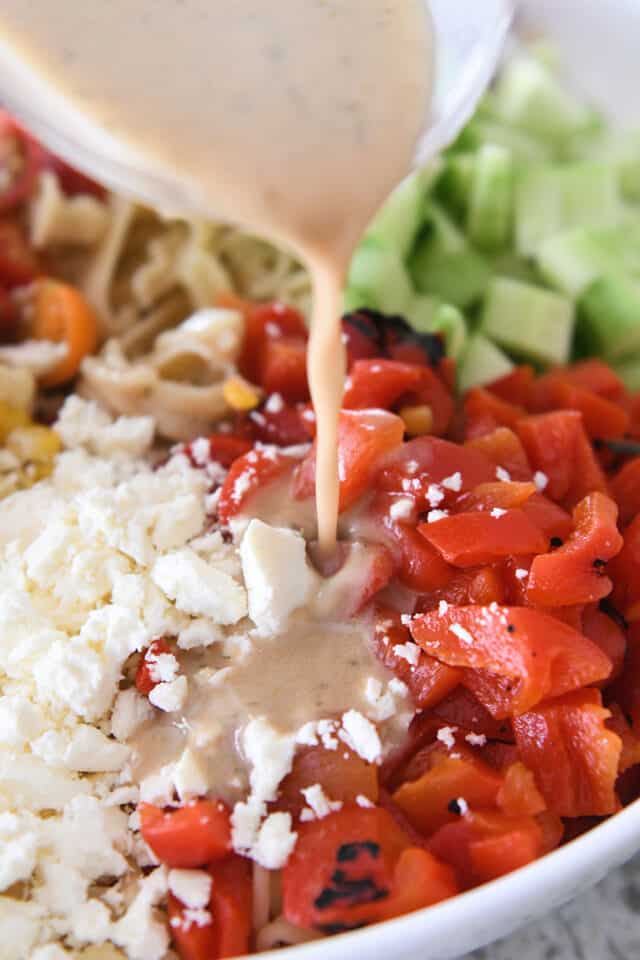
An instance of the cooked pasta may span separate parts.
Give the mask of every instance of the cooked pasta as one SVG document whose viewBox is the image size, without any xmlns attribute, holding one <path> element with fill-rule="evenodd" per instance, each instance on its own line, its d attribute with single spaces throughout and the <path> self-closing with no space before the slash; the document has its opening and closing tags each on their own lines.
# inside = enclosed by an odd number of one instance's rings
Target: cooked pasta
<svg viewBox="0 0 640 960">
<path fill-rule="evenodd" d="M 209 431 L 229 410 L 222 387 L 228 378 L 238 376 L 235 364 L 242 331 L 240 314 L 228 312 L 200 312 L 213 307 L 221 294 L 234 293 L 253 301 L 281 300 L 307 312 L 310 296 L 309 275 L 291 254 L 236 228 L 213 223 L 167 220 L 121 197 L 111 196 L 103 200 L 87 195 L 66 196 L 54 171 L 41 172 L 38 187 L 27 208 L 31 242 L 55 262 L 57 272 L 79 286 L 96 311 L 102 345 L 99 354 L 85 358 L 77 390 L 118 414 L 148 413 L 154 417 L 159 434 L 176 441 Z M 18 348 L 5 348 L 4 362 L 29 367 L 39 375 L 60 359 L 42 343 L 36 352 L 27 344 Z"/>
</svg>

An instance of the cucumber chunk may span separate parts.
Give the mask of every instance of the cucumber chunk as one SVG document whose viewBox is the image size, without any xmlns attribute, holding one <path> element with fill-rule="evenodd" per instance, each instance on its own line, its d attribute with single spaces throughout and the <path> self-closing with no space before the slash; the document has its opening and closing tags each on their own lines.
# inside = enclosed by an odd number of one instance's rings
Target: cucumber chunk
<svg viewBox="0 0 640 960">
<path fill-rule="evenodd" d="M 569 359 L 574 325 L 574 308 L 570 300 L 555 293 L 505 277 L 496 277 L 489 286 L 480 323 L 480 330 L 484 335 L 515 356 L 542 365 L 567 363 Z"/>
<path fill-rule="evenodd" d="M 615 371 L 622 380 L 627 389 L 632 392 L 640 391 L 640 355 L 618 364 L 614 367 Z"/>
<path fill-rule="evenodd" d="M 535 255 L 542 244 L 556 234 L 577 227 L 602 228 L 614 226 L 621 222 L 623 215 L 617 172 L 601 162 L 539 168 L 523 171 L 516 184 L 515 209 L 515 236 L 517 252 L 522 255 Z"/>
<path fill-rule="evenodd" d="M 441 162 L 437 161 L 408 177 L 394 190 L 370 224 L 365 234 L 365 239 L 372 239 L 393 250 L 402 258 L 406 257 L 412 246 L 421 223 L 424 200 L 441 169 Z"/>
<path fill-rule="evenodd" d="M 467 241 L 462 233 L 445 213 L 434 205 L 430 205 L 425 224 L 408 262 L 409 273 L 415 288 L 418 292 L 432 295 L 463 310 L 477 302 L 483 295 L 491 276 L 491 266 Z"/>
<path fill-rule="evenodd" d="M 550 141 L 560 141 L 588 125 L 591 117 L 590 111 L 571 95 L 552 71 L 539 60 L 532 57 L 519 56 L 513 58 L 504 68 L 497 83 L 495 101 L 499 116 L 506 122 L 527 131 L 540 139 Z"/>
<path fill-rule="evenodd" d="M 514 173 L 513 159 L 510 151 L 503 147 L 487 143 L 478 150 L 472 170 L 471 188 L 468 201 L 467 232 L 470 239 L 481 251 L 490 252 L 500 251 L 506 247 L 511 237 L 513 219 Z"/>
<path fill-rule="evenodd" d="M 355 253 L 350 266 L 347 288 L 346 300 L 352 304 L 354 294 L 367 296 L 365 302 L 357 305 L 371 307 L 386 313 L 405 313 L 413 297 L 413 290 L 403 261 L 395 250 L 381 245 L 373 239 L 367 239 L 359 246 Z"/>
<path fill-rule="evenodd" d="M 578 303 L 578 330 L 582 349 L 603 356 L 611 362 L 627 359 L 640 351 L 640 286 L 634 281 L 619 275 L 609 274 L 597 279 L 587 288 Z"/>
<path fill-rule="evenodd" d="M 465 319 L 460 310 L 453 305 L 439 302 L 436 298 L 418 295 L 414 299 L 408 313 L 408 319 L 412 327 L 422 333 L 442 333 L 445 341 L 447 355 L 458 359 L 464 347 L 467 337 L 467 328 Z"/>
<path fill-rule="evenodd" d="M 471 153 L 460 153 L 448 157 L 441 174 L 435 186 L 434 195 L 442 204 L 447 212 L 459 222 L 464 221 L 467 214 L 475 161 L 475 155 Z"/>
<path fill-rule="evenodd" d="M 514 365 L 503 351 L 479 332 L 469 337 L 459 365 L 458 376 L 458 385 L 461 393 L 475 386 L 481 386 L 508 374 Z"/>
</svg>

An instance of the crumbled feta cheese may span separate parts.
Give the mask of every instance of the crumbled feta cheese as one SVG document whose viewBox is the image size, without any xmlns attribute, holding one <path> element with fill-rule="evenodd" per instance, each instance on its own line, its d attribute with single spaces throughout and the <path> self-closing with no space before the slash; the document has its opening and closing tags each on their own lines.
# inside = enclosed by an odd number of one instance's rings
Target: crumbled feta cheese
<svg viewBox="0 0 640 960">
<path fill-rule="evenodd" d="M 289 813 L 278 812 L 268 815 L 261 825 L 253 849 L 253 857 L 259 864 L 267 869 L 273 870 L 282 868 L 286 863 L 295 846 L 297 839 L 297 833 L 291 829 L 292 825 L 292 819 Z"/>
<path fill-rule="evenodd" d="M 257 519 L 252 519 L 247 528 L 240 545 L 240 555 L 244 580 L 247 588 L 249 615 L 261 633 L 268 635 L 277 633 L 284 628 L 292 612 L 305 604 L 316 579 L 307 561 L 305 539 L 293 530 L 271 526 Z"/>
<path fill-rule="evenodd" d="M 372 808 L 376 805 L 368 798 L 362 794 L 358 794 L 356 797 L 356 804 L 362 808 Z"/>
<path fill-rule="evenodd" d="M 0 814 L 0 891 L 4 891 L 15 883 L 28 880 L 35 868 L 39 837 L 37 832 L 38 822 L 35 817 L 20 817 L 12 813 L 6 812 Z"/>
<path fill-rule="evenodd" d="M 441 480 L 441 485 L 447 489 L 456 492 L 460 492 L 462 485 L 462 477 L 460 472 L 457 471 Z"/>
<path fill-rule="evenodd" d="M 152 682 L 156 683 L 173 681 L 178 676 L 179 670 L 179 665 L 175 655 L 168 653 L 162 653 L 156 654 L 150 649 L 145 656 L 145 660 L 147 664 L 149 676 Z"/>
<path fill-rule="evenodd" d="M 69 769 L 81 772 L 90 773 L 120 770 L 128 758 L 130 752 L 129 748 L 108 738 L 98 728 L 83 724 L 75 728 L 64 753 L 63 765 Z"/>
<path fill-rule="evenodd" d="M 276 414 L 282 411 L 284 407 L 284 402 L 282 396 L 278 393 L 271 393 L 264 404 L 264 409 L 266 412 Z"/>
<path fill-rule="evenodd" d="M 539 493 L 540 492 L 544 491 L 548 484 L 549 480 L 548 476 L 542 471 L 538 470 L 534 472 L 533 481 Z"/>
<path fill-rule="evenodd" d="M 420 648 L 414 642 L 406 642 L 408 643 L 394 645 L 393 652 L 396 656 L 407 661 L 411 666 L 416 666 L 418 662 L 420 654 Z"/>
<path fill-rule="evenodd" d="M 449 603 L 445 600 L 440 600 L 438 607 L 438 615 L 441 617 L 445 616 L 449 608 Z"/>
<path fill-rule="evenodd" d="M 161 917 L 156 915 L 155 906 L 167 892 L 167 873 L 165 868 L 160 867 L 138 882 L 138 891 L 124 916 L 112 926 L 111 938 L 116 945 L 125 949 L 130 960 L 163 960 L 169 946 L 169 937 L 166 921 Z"/>
<path fill-rule="evenodd" d="M 187 677 L 181 676 L 175 680 L 170 682 L 163 682 L 156 685 L 149 694 L 149 700 L 154 706 L 163 711 L 168 712 L 175 712 L 181 710 L 186 700 L 188 687 Z"/>
<path fill-rule="evenodd" d="M 498 466 L 495 471 L 496 478 L 502 482 L 511 482 L 511 476 L 509 472 L 505 468 Z"/>
<path fill-rule="evenodd" d="M 199 647 L 206 647 L 223 640 L 223 633 L 219 625 L 206 618 L 195 618 L 179 631 L 177 644 L 180 649 L 189 650 Z"/>
<path fill-rule="evenodd" d="M 455 746 L 455 739 L 454 735 L 458 728 L 454 726 L 444 726 L 438 730 L 436 736 L 437 740 L 441 742 L 450 750 Z"/>
<path fill-rule="evenodd" d="M 153 711 L 146 697 L 141 696 L 133 687 L 119 692 L 115 700 L 111 720 L 111 731 L 116 740 L 125 741 L 143 724 L 153 718 Z"/>
<path fill-rule="evenodd" d="M 331 801 L 325 794 L 321 785 L 317 783 L 309 787 L 302 789 L 301 792 L 312 813 L 314 818 L 321 819 L 333 812 L 340 810 L 343 805 L 341 801 Z"/>
<path fill-rule="evenodd" d="M 431 483 L 427 489 L 426 498 L 429 504 L 433 508 L 437 508 L 446 495 L 439 484 Z"/>
<path fill-rule="evenodd" d="M 177 609 L 195 616 L 207 616 L 221 624 L 234 624 L 247 613 L 247 599 L 244 589 L 230 575 L 204 560 L 191 548 L 185 547 L 160 557 L 156 561 L 151 572 L 152 579 L 167 596 L 174 601 Z"/>
<path fill-rule="evenodd" d="M 245 756 L 251 765 L 250 783 L 252 796 L 262 802 L 269 802 L 276 799 L 278 787 L 281 781 L 291 769 L 295 744 L 295 736 L 281 733 L 272 727 L 263 716 L 250 721 L 245 728 L 242 739 Z"/>
<path fill-rule="evenodd" d="M 498 519 L 505 515 L 506 515 L 507 511 L 501 508 L 495 507 L 490 512 L 490 516 L 494 518 Z"/>
<path fill-rule="evenodd" d="M 316 746 L 318 745 L 317 725 L 312 720 L 303 725 L 298 731 L 296 735 L 296 743 L 301 745 Z"/>
<path fill-rule="evenodd" d="M 389 510 L 389 518 L 394 521 L 401 520 L 409 520 L 413 514 L 414 506 L 414 500 L 408 497 L 401 497 L 393 502 Z"/>
<path fill-rule="evenodd" d="M 394 697 L 405 698 L 409 695 L 409 687 L 403 681 L 396 677 L 393 677 L 388 684 L 388 690 Z"/>
<path fill-rule="evenodd" d="M 45 728 L 46 720 L 42 710 L 30 700 L 23 696 L 17 695 L 0 696 L 0 745 L 4 747 L 21 748 L 39 736 Z"/>
<path fill-rule="evenodd" d="M 173 779 L 175 787 L 180 799 L 184 802 L 206 794 L 209 788 L 209 782 L 206 765 L 191 748 L 187 747 L 182 753 L 174 768 Z"/>
<path fill-rule="evenodd" d="M 393 716 L 396 711 L 395 699 L 393 694 L 388 688 L 385 692 L 382 682 L 378 679 L 373 677 L 368 677 L 365 687 L 365 697 L 370 705 L 369 714 L 376 722 L 381 722 Z"/>
<path fill-rule="evenodd" d="M 376 728 L 369 720 L 356 710 L 352 709 L 342 714 L 342 726 L 339 732 L 339 737 L 363 759 L 371 763 L 376 763 L 380 761 L 382 754 L 382 745 Z"/>
<path fill-rule="evenodd" d="M 465 739 L 470 745 L 475 746 L 482 746 L 486 745 L 487 741 L 486 735 L 482 734 L 478 734 L 471 732 L 466 735 Z"/>
<path fill-rule="evenodd" d="M 456 636 L 465 644 L 473 644 L 473 637 L 469 631 L 460 624 L 454 623 L 449 626 L 449 631 Z"/>
<path fill-rule="evenodd" d="M 409 614 L 401 614 L 401 621 L 402 625 L 407 626 L 411 624 L 412 620 L 412 616 Z"/>
<path fill-rule="evenodd" d="M 449 512 L 446 510 L 433 509 L 428 512 L 427 517 L 427 522 L 432 523 L 437 522 L 446 518 L 449 516 Z"/>
<path fill-rule="evenodd" d="M 186 907 L 194 909 L 203 909 L 208 905 L 212 887 L 212 878 L 206 871 L 193 869 L 171 869 L 168 874 L 168 890 Z"/>
<path fill-rule="evenodd" d="M 517 568 L 514 574 L 517 579 L 520 580 L 526 579 L 529 575 L 527 569 L 523 568 Z"/>
</svg>

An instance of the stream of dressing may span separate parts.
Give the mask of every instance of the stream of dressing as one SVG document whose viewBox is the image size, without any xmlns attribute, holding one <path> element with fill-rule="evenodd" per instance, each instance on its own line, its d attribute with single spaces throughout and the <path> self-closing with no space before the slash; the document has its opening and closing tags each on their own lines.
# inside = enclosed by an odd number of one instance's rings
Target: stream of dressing
<svg viewBox="0 0 640 960">
<path fill-rule="evenodd" d="M 203 213 L 240 223 L 295 249 L 309 266 L 313 278 L 314 298 L 308 365 L 310 388 L 317 420 L 317 508 L 320 548 L 327 554 L 335 547 L 338 507 L 337 423 L 344 383 L 345 353 L 340 334 L 341 292 L 349 258 L 369 219 L 390 191 L 409 171 L 418 140 L 427 123 L 432 83 L 432 32 L 424 0 L 124 0 L 1 0 L 0 36 L 94 121 L 191 189 Z"/>
</svg>

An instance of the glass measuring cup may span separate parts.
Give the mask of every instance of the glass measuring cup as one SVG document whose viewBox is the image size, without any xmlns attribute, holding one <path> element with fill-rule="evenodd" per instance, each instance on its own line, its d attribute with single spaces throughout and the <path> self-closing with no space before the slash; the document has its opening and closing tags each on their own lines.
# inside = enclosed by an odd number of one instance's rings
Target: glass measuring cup
<svg viewBox="0 0 640 960">
<path fill-rule="evenodd" d="M 167 170 L 99 125 L 50 85 L 0 37 L 0 101 L 52 150 L 77 167 L 114 190 L 141 200 L 167 214 L 189 216 L 203 216 L 203 205 L 190 183 L 182 183 Z M 515 0 L 425 0 L 434 22 L 436 59 L 435 91 L 428 123 L 419 143 L 414 160 L 416 165 L 424 163 L 456 135 L 473 111 L 494 72 L 513 13 Z"/>
</svg>

